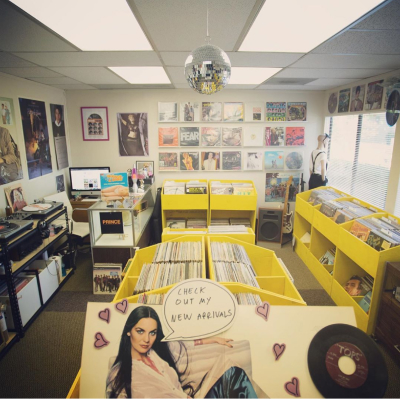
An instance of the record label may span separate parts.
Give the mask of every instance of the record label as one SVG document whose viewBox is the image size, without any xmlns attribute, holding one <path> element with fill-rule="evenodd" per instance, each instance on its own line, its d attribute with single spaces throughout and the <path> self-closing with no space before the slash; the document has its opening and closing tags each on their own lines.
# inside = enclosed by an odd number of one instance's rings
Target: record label
<svg viewBox="0 0 400 399">
<path fill-rule="evenodd" d="M 337 342 L 328 349 L 325 360 L 326 367 L 329 374 L 336 383 L 343 387 L 352 389 L 357 388 L 364 384 L 367 379 L 368 373 L 368 364 L 364 354 L 362 352 L 357 346 L 347 342 Z M 349 375 L 342 372 L 339 367 L 339 359 L 344 356 L 346 356 L 352 359 L 356 365 L 356 369 L 353 374 Z"/>
</svg>

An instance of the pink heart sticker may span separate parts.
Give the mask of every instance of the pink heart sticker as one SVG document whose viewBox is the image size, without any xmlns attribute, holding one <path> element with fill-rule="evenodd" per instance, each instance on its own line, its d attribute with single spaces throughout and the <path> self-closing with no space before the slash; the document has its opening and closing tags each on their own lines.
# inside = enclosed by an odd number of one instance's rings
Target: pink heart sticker
<svg viewBox="0 0 400 399">
<path fill-rule="evenodd" d="M 105 310 L 101 311 L 100 311 L 98 315 L 100 319 L 106 321 L 108 324 L 110 321 L 110 311 L 107 307 Z"/>
<path fill-rule="evenodd" d="M 287 393 L 291 395 L 296 397 L 300 397 L 299 384 L 299 380 L 297 377 L 293 377 L 291 381 L 285 383 L 284 387 Z"/>
<path fill-rule="evenodd" d="M 275 355 L 276 358 L 275 359 L 276 361 L 281 357 L 284 352 L 286 348 L 286 346 L 285 344 L 281 344 L 275 343 L 273 346 L 273 351 Z"/>
<path fill-rule="evenodd" d="M 263 302 L 263 304 L 256 307 L 256 314 L 265 319 L 265 321 L 268 321 L 269 314 L 270 308 L 270 304 L 267 302 Z"/>
<path fill-rule="evenodd" d="M 126 311 L 128 307 L 128 301 L 125 299 L 122 300 L 122 301 L 116 304 L 116 310 L 117 310 L 122 313 L 125 314 Z"/>
<path fill-rule="evenodd" d="M 97 332 L 95 335 L 95 340 L 94 345 L 96 349 L 100 349 L 109 344 L 109 341 L 105 339 L 102 333 L 101 332 Z"/>
</svg>

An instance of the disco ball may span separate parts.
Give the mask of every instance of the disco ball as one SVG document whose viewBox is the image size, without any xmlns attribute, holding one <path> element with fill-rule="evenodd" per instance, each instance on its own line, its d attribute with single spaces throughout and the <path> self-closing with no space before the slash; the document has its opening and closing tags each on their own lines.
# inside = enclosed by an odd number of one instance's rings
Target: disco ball
<svg viewBox="0 0 400 399">
<path fill-rule="evenodd" d="M 185 61 L 185 76 L 191 88 L 201 94 L 212 94 L 221 90 L 228 84 L 231 74 L 231 64 L 228 56 L 223 50 L 216 46 L 209 44 L 194 49 Z"/>
</svg>

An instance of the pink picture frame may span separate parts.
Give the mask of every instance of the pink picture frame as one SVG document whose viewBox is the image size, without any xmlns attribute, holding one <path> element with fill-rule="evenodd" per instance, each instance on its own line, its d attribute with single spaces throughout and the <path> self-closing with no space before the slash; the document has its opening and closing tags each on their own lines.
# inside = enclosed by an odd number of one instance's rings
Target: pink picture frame
<svg viewBox="0 0 400 399">
<path fill-rule="evenodd" d="M 84 141 L 109 141 L 109 132 L 108 111 L 108 107 L 81 107 L 81 112 L 82 132 Z"/>
</svg>

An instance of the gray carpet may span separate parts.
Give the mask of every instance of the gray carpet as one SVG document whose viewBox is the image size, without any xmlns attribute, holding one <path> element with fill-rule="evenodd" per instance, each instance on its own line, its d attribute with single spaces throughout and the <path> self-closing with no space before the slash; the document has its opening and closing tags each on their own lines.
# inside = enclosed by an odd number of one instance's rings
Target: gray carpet
<svg viewBox="0 0 400 399">
<path fill-rule="evenodd" d="M 87 302 L 94 301 L 110 301 L 113 297 L 109 295 L 92 295 L 92 266 L 90 254 L 80 254 L 78 258 L 77 270 L 50 302 L 27 331 L 24 338 L 13 346 L 0 362 L 0 397 L 39 397 L 43 398 L 54 397 L 65 398 L 80 368 L 83 335 Z M 278 257 L 282 258 L 295 280 L 295 284 L 303 298 L 309 306 L 334 306 L 333 302 L 316 280 L 308 269 L 292 250 L 290 244 L 281 249 L 279 245 L 260 243 L 261 246 L 275 251 Z M 379 345 L 385 358 L 389 372 L 389 384 L 385 397 L 400 397 L 400 369 L 383 347 Z"/>
</svg>

